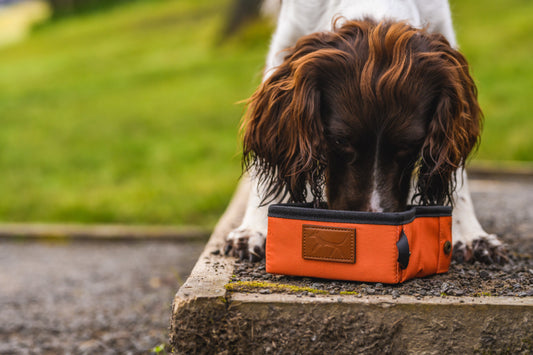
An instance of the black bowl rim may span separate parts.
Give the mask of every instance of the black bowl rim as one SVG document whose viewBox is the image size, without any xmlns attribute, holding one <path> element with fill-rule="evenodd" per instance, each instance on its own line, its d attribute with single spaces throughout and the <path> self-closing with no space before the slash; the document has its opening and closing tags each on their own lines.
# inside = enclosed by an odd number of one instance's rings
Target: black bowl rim
<svg viewBox="0 0 533 355">
<path fill-rule="evenodd" d="M 426 217 L 447 217 L 452 215 L 452 207 L 448 206 L 435 205 L 429 206 L 408 206 L 407 211 L 397 212 L 368 212 L 356 211 L 334 210 L 318 208 L 313 208 L 312 204 L 305 204 L 285 203 L 283 204 L 274 204 L 269 206 L 268 213 L 269 217 L 320 222 L 348 223 L 369 224 L 396 225 L 401 225 L 412 222 L 415 218 Z"/>
</svg>

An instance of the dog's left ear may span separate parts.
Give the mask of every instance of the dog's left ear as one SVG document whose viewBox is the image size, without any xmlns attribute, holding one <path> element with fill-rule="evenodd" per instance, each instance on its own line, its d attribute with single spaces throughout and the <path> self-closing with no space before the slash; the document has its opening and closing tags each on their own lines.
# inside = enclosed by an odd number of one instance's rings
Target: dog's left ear
<svg viewBox="0 0 533 355">
<path fill-rule="evenodd" d="M 481 131 L 482 121 L 482 114 L 477 99 L 477 90 L 473 80 L 469 73 L 469 66 L 463 55 L 458 51 L 452 48 L 444 37 L 439 34 L 432 34 L 431 39 L 431 52 L 426 54 L 425 60 L 440 86 L 440 94 L 434 105 L 434 112 L 428 126 L 428 134 L 422 148 L 417 187 L 417 194 L 422 204 L 444 204 L 453 202 L 452 195 L 455 188 L 455 176 L 457 169 L 463 167 L 469 154 L 477 145 Z"/>
<path fill-rule="evenodd" d="M 315 202 L 321 200 L 325 162 L 324 132 L 320 110 L 321 94 L 319 88 L 319 77 L 327 63 L 334 63 L 337 57 L 334 50 L 324 49 L 324 34 L 314 34 L 301 38 L 295 46 L 289 50 L 283 62 L 261 85 L 248 102 L 248 109 L 242 126 L 243 138 L 244 167 L 256 174 L 266 193 L 262 202 L 266 203 L 277 197 L 288 194 L 292 201 L 301 202 L 305 201 L 309 191 L 312 195 Z"/>
</svg>

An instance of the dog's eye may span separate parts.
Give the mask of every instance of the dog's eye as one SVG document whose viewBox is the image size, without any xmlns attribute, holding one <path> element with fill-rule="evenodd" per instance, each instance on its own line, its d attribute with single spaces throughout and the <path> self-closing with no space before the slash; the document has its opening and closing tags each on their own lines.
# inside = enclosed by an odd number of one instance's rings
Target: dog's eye
<svg viewBox="0 0 533 355">
<path fill-rule="evenodd" d="M 342 138 L 338 138 L 334 140 L 334 150 L 342 154 L 353 155 L 354 151 L 354 148 L 352 144 L 348 139 Z"/>
<path fill-rule="evenodd" d="M 346 159 L 351 161 L 356 159 L 356 150 L 353 143 L 347 138 L 343 138 L 333 137 L 330 141 L 331 148 L 332 152 L 333 152 Z"/>
<path fill-rule="evenodd" d="M 340 147 L 345 147 L 349 145 L 351 143 L 347 140 L 349 139 L 341 138 L 337 138 L 335 141 L 335 145 L 339 146 Z"/>
</svg>

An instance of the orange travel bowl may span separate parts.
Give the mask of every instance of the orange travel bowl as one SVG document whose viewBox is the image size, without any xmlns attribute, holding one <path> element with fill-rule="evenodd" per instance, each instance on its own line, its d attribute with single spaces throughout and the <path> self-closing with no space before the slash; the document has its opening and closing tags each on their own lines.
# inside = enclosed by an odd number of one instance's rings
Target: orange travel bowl
<svg viewBox="0 0 533 355">
<path fill-rule="evenodd" d="M 452 253 L 451 218 L 452 207 L 440 206 L 412 206 L 406 212 L 380 213 L 330 210 L 313 208 L 309 205 L 287 204 L 278 204 L 269 206 L 268 219 L 268 233 L 266 245 L 266 269 L 268 273 L 366 282 L 399 283 L 415 277 L 420 277 L 448 271 Z"/>
</svg>

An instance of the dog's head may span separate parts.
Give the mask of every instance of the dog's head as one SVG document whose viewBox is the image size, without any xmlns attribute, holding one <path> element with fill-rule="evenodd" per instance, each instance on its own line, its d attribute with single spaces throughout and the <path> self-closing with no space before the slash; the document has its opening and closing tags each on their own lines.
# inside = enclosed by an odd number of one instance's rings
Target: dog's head
<svg viewBox="0 0 533 355">
<path fill-rule="evenodd" d="M 333 32 L 316 33 L 302 38 L 289 50 L 282 64 L 267 78 L 250 99 L 244 122 L 244 163 L 247 168 L 254 167 L 267 191 L 265 200 L 288 192 L 292 201 L 303 202 L 310 191 L 315 201 L 320 201 L 325 192 L 329 207 L 335 209 L 378 211 L 398 211 L 406 207 L 412 174 L 417 173 L 416 195 L 422 204 L 442 204 L 451 202 L 455 170 L 462 166 L 479 139 L 482 115 L 477 102 L 477 92 L 464 57 L 449 45 L 444 36 L 413 28 L 404 23 L 364 21 L 348 21 Z"/>
</svg>

